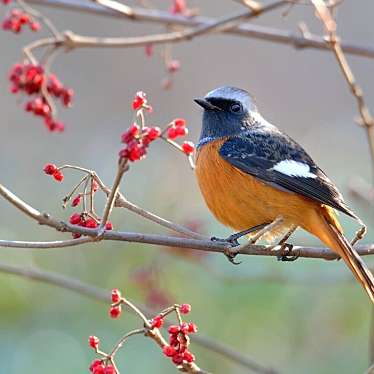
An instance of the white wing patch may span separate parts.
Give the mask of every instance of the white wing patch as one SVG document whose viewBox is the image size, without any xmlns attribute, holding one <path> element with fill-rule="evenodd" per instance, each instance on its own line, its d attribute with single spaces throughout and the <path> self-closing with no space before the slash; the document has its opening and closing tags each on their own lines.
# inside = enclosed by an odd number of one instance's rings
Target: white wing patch
<svg viewBox="0 0 374 374">
<path fill-rule="evenodd" d="M 309 165 L 305 164 L 304 163 L 292 160 L 283 160 L 275 165 L 272 169 L 286 175 L 293 177 L 316 178 L 318 176 L 310 172 L 310 168 Z"/>
</svg>

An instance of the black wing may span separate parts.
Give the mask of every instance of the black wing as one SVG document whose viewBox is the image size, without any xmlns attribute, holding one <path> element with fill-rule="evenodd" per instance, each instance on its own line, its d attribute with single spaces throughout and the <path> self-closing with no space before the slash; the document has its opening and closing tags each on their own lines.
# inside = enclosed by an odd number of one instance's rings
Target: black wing
<svg viewBox="0 0 374 374">
<path fill-rule="evenodd" d="M 334 208 L 354 218 L 357 218 L 345 203 L 342 196 L 335 186 L 324 173 L 313 161 L 300 145 L 284 134 L 276 130 L 270 131 L 251 131 L 239 136 L 231 138 L 222 145 L 219 152 L 222 157 L 231 164 L 242 171 L 258 178 L 274 187 L 290 192 L 297 193 L 314 200 Z M 273 169 L 279 162 L 289 160 L 305 165 L 306 170 L 310 170 L 303 176 L 283 173 Z"/>
</svg>

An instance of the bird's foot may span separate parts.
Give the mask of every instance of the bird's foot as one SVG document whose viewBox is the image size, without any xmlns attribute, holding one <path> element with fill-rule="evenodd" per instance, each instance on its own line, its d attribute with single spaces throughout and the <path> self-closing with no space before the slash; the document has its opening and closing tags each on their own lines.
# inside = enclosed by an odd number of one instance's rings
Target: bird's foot
<svg viewBox="0 0 374 374">
<path fill-rule="evenodd" d="M 282 243 L 280 248 L 279 251 L 285 251 L 286 253 L 282 255 L 277 256 L 277 260 L 279 261 L 288 262 L 292 262 L 298 259 L 299 258 L 299 254 L 298 253 L 294 255 L 290 255 L 288 254 L 292 252 L 294 246 L 292 244 L 286 243 Z"/>
<path fill-rule="evenodd" d="M 237 265 L 241 264 L 241 262 L 235 261 L 235 257 L 236 257 L 238 253 L 233 250 L 233 248 L 238 246 L 241 244 L 237 241 L 240 236 L 238 234 L 234 234 L 227 237 L 229 238 L 223 238 L 225 239 L 215 237 L 211 237 L 211 241 L 226 243 L 230 244 L 230 247 L 224 249 L 224 253 L 226 257 L 232 264 Z"/>
<path fill-rule="evenodd" d="M 224 253 L 226 257 L 229 261 L 231 263 L 234 265 L 239 265 L 243 262 L 239 261 L 235 261 L 235 258 L 238 254 L 239 253 L 231 248 L 225 248 Z"/>
<path fill-rule="evenodd" d="M 227 243 L 231 245 L 233 247 L 239 246 L 240 244 L 238 240 L 242 235 L 237 234 L 233 234 L 226 238 L 210 237 L 211 241 L 215 241 L 220 242 Z"/>
</svg>

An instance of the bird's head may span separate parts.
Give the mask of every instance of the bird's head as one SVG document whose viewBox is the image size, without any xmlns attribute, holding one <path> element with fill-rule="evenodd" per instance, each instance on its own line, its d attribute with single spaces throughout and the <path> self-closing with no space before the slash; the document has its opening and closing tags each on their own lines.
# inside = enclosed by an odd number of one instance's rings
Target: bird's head
<svg viewBox="0 0 374 374">
<path fill-rule="evenodd" d="M 253 99 L 247 91 L 237 88 L 228 86 L 224 86 L 209 92 L 203 99 L 195 99 L 194 101 L 204 109 L 202 128 L 200 139 L 214 139 L 229 136 L 233 136 L 239 134 L 251 125 L 252 116 L 257 113 L 257 109 Z"/>
</svg>

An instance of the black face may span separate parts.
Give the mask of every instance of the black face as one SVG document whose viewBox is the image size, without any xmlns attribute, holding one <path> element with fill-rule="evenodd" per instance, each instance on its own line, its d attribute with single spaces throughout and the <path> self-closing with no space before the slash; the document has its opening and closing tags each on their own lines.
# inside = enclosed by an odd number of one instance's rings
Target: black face
<svg viewBox="0 0 374 374">
<path fill-rule="evenodd" d="M 205 99 L 207 101 L 213 105 L 213 106 L 218 108 L 222 111 L 229 113 L 235 114 L 239 115 L 244 113 L 244 109 L 240 101 L 216 98 Z"/>
<path fill-rule="evenodd" d="M 202 132 L 201 133 L 200 139 L 208 137 L 216 138 L 236 135 L 242 131 L 243 127 L 248 127 L 248 111 L 243 106 L 241 102 L 233 99 L 215 98 L 214 97 L 195 101 L 204 108 Z"/>
</svg>

